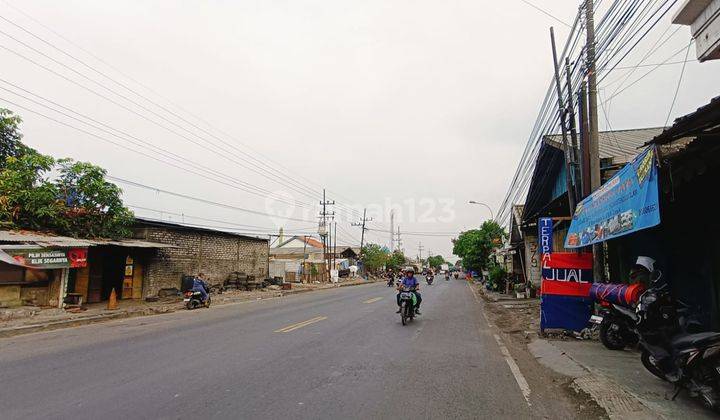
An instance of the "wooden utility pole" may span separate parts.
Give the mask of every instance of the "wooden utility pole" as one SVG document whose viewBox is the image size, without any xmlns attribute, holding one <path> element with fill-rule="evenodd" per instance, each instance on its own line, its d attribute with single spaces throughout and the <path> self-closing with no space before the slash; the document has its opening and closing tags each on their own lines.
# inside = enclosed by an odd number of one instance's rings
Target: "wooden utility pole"
<svg viewBox="0 0 720 420">
<path fill-rule="evenodd" d="M 597 103 L 597 84 L 595 54 L 596 52 L 594 18 L 594 9 L 593 0 L 585 0 L 585 8 L 587 39 L 586 38 L 587 64 L 588 96 L 588 145 L 590 177 L 590 183 L 591 191 L 597 190 L 601 184 L 601 178 L 599 148 L 599 131 Z M 601 282 L 604 278 L 604 266 L 603 249 L 602 244 L 593 244 L 593 270 L 595 279 Z"/>
<path fill-rule="evenodd" d="M 566 115 L 566 110 L 563 101 L 560 77 L 559 72 L 559 66 L 557 61 L 557 57 L 554 33 L 553 27 L 550 27 L 550 32 L 553 60 L 555 78 L 558 101 L 558 109 L 560 120 L 563 150 L 564 151 L 565 179 L 569 205 L 569 214 L 573 216 L 575 209 L 575 200 L 574 189 L 572 181 L 572 173 L 571 164 L 572 160 L 567 136 Z"/>
<path fill-rule="evenodd" d="M 581 181 L 581 200 L 588 196 L 591 192 L 588 143 L 589 131 L 588 124 L 587 101 L 587 88 L 585 84 L 585 80 L 583 80 L 579 94 L 578 102 L 580 126 L 580 141 L 579 154 Z"/>
</svg>

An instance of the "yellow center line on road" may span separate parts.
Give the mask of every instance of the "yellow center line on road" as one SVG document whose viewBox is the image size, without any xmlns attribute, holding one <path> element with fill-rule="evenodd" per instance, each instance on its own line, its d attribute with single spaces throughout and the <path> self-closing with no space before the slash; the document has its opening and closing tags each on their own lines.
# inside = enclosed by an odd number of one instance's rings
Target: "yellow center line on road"
<svg viewBox="0 0 720 420">
<path fill-rule="evenodd" d="M 289 325 L 283 328 L 273 331 L 279 333 L 287 333 L 312 324 L 324 320 L 328 318 L 324 316 L 319 316 L 314 318 L 301 322 Z"/>
<path fill-rule="evenodd" d="M 378 301 L 383 299 L 383 297 L 377 297 L 365 301 L 362 303 L 369 304 L 370 304 Z"/>
</svg>

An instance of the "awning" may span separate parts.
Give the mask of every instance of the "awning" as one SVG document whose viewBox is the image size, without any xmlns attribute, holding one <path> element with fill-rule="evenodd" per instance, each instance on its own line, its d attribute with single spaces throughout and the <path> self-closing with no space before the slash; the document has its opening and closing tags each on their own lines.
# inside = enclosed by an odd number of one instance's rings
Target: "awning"
<svg viewBox="0 0 720 420">
<path fill-rule="evenodd" d="M 104 246 L 102 245 L 141 248 L 178 248 L 175 245 L 131 239 L 116 240 L 104 239 L 81 239 L 29 231 L 16 231 L 0 230 L 0 242 L 31 243 L 46 247 L 54 247 L 69 248 L 99 246 Z"/>
</svg>

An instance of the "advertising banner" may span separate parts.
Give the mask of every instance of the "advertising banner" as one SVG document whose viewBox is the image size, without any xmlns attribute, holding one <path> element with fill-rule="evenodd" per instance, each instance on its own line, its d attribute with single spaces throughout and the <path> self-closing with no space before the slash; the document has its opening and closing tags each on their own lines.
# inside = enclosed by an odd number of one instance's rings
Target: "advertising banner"
<svg viewBox="0 0 720 420">
<path fill-rule="evenodd" d="M 553 239 L 553 222 L 552 218 L 539 218 L 538 223 L 539 252 L 541 254 L 547 254 L 552 253 Z"/>
<path fill-rule="evenodd" d="M 553 253 L 542 255 L 541 310 L 541 329 L 552 328 L 579 331 L 586 327 L 592 311 L 593 301 L 588 295 L 592 284 L 592 266 L 593 262 L 591 253 Z"/>
<path fill-rule="evenodd" d="M 658 201 L 658 178 L 655 147 L 650 147 L 630 162 L 598 189 L 578 204 L 565 241 L 565 248 L 577 248 L 601 242 L 633 232 L 655 226 L 660 223 L 660 211 Z"/>
<path fill-rule="evenodd" d="M 80 268 L 87 266 L 87 248 L 54 249 L 46 248 L 34 248 L 24 249 L 15 248 L 11 249 L 0 250 L 0 261 L 29 268 L 38 269 Z"/>
</svg>

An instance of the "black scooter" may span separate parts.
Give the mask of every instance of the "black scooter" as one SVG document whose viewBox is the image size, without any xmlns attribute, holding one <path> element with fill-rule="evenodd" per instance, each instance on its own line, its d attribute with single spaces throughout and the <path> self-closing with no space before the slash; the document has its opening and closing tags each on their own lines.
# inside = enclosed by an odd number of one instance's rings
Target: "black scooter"
<svg viewBox="0 0 720 420">
<path fill-rule="evenodd" d="M 432 284 L 434 280 L 434 276 L 432 275 L 427 275 L 426 277 L 426 281 L 428 285 L 432 285 Z"/>
<path fill-rule="evenodd" d="M 621 350 L 628 346 L 633 346 L 638 342 L 638 338 L 635 332 L 635 325 L 637 321 L 637 316 L 634 310 L 631 308 L 605 301 L 600 301 L 601 308 L 596 315 L 591 316 L 590 322 L 597 325 L 600 340 L 605 347 L 611 350 Z"/>
<path fill-rule="evenodd" d="M 662 274 L 656 271 L 653 275 L 652 286 L 642 294 L 636 309 L 638 319 L 636 327 L 642 352 L 641 361 L 645 368 L 654 375 L 675 385 L 673 400 L 682 389 L 687 389 L 692 397 L 700 397 L 706 406 L 716 411 L 720 411 L 720 332 L 687 333 L 690 324 L 686 319 L 687 305 L 680 303 L 672 297 L 667 283 L 660 281 Z"/>
</svg>

